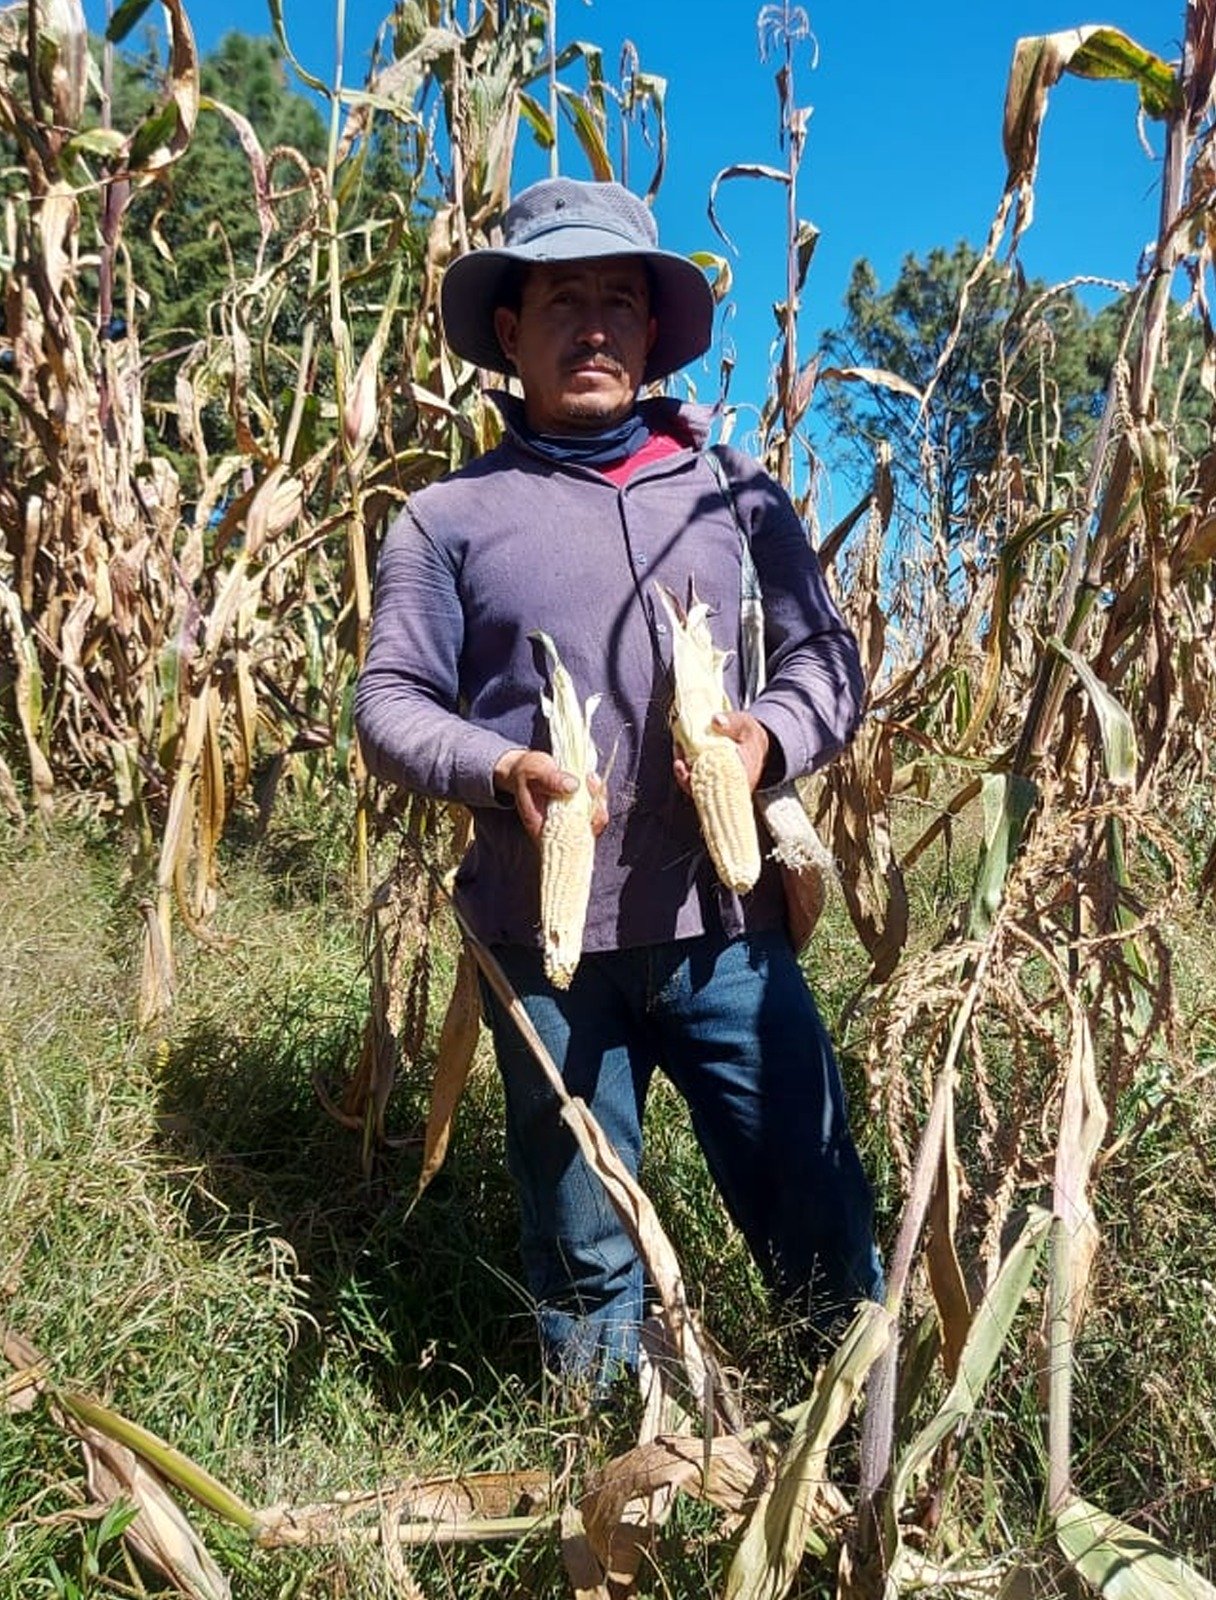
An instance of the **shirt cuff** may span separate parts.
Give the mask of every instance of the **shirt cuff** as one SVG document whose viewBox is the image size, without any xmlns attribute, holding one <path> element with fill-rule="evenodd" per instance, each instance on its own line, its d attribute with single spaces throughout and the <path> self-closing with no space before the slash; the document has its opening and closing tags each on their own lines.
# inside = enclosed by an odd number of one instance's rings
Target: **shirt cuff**
<svg viewBox="0 0 1216 1600">
<path fill-rule="evenodd" d="M 762 718 L 758 718 L 768 737 L 768 747 L 765 760 L 756 787 L 759 792 L 778 786 L 785 781 L 787 768 L 784 751 L 779 738 Z"/>
<path fill-rule="evenodd" d="M 513 798 L 501 796 L 494 785 L 494 768 L 503 755 L 519 746 L 497 734 L 470 725 L 457 756 L 456 771 L 456 798 L 468 805 L 501 808 L 515 805 Z"/>
</svg>

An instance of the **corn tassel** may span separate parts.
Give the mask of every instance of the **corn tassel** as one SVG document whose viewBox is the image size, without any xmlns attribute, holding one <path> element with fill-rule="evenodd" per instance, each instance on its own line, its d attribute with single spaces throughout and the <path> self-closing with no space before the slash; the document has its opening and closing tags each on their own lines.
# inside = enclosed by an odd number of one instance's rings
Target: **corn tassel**
<svg viewBox="0 0 1216 1600">
<path fill-rule="evenodd" d="M 715 648 L 707 623 L 708 607 L 693 596 L 686 612 L 666 589 L 659 586 L 660 597 L 672 624 L 675 691 L 671 726 L 677 747 L 689 766 L 691 791 L 705 843 L 721 882 L 739 894 L 753 888 L 761 869 L 761 854 L 750 785 L 736 742 L 712 729 L 714 715 L 732 709 L 722 681 L 728 654 Z"/>
<path fill-rule="evenodd" d="M 587 780 L 595 775 L 597 753 L 590 735 L 591 719 L 602 697 L 593 694 L 581 709 L 572 681 L 550 636 L 538 630 L 532 636 L 542 644 L 549 658 L 551 694 L 542 696 L 541 705 L 549 724 L 551 752 L 558 766 L 580 780 L 576 791 L 550 799 L 540 837 L 540 900 L 543 959 L 546 976 L 557 988 L 568 988 L 580 958 L 594 863 L 594 837 L 592 819 L 596 805 Z"/>
</svg>

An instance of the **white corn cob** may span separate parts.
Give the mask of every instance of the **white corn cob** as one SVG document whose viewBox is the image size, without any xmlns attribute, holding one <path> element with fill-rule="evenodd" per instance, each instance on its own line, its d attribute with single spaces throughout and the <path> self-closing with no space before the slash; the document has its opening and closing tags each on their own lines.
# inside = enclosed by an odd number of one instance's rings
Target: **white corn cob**
<svg viewBox="0 0 1216 1600">
<path fill-rule="evenodd" d="M 542 644 L 550 660 L 550 694 L 540 698 L 549 725 L 551 752 L 559 768 L 579 778 L 579 788 L 549 801 L 540 838 L 540 895 L 543 956 L 546 975 L 558 988 L 568 988 L 580 958 L 594 862 L 593 815 L 596 803 L 586 780 L 595 775 L 597 753 L 590 735 L 591 719 L 602 697 L 593 694 L 581 709 L 570 674 L 562 662 L 552 638 L 538 629 L 532 636 Z"/>
<path fill-rule="evenodd" d="M 828 883 L 836 879 L 834 859 L 820 838 L 793 782 L 787 782 L 757 798 L 759 813 L 773 842 L 772 856 L 779 862 L 782 870 L 789 930 L 796 949 L 801 951 L 809 941 L 824 907 Z"/>
<path fill-rule="evenodd" d="M 774 845 L 772 854 L 783 866 L 796 873 L 813 872 L 830 880 L 836 876 L 834 859 L 815 828 L 793 782 L 787 782 L 757 797 L 757 805 Z"/>
<path fill-rule="evenodd" d="M 715 648 L 707 622 L 708 607 L 693 595 L 687 613 L 665 587 L 656 586 L 672 625 L 675 690 L 672 723 L 673 737 L 689 767 L 691 788 L 701 830 L 720 880 L 740 894 L 753 888 L 760 871 L 761 857 L 751 790 L 736 742 L 712 730 L 712 718 L 718 713 L 732 709 L 722 681 L 728 654 Z"/>
</svg>

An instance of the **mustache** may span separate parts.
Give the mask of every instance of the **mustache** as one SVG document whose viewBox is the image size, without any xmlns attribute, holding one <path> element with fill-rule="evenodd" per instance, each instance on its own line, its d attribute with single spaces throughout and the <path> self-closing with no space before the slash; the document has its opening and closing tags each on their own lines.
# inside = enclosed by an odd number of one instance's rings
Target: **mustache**
<svg viewBox="0 0 1216 1600">
<path fill-rule="evenodd" d="M 618 376 L 624 372 L 624 363 L 612 354 L 601 350 L 591 350 L 581 347 L 569 357 L 564 365 L 570 370 L 579 369 L 601 371 L 607 374 Z"/>
</svg>

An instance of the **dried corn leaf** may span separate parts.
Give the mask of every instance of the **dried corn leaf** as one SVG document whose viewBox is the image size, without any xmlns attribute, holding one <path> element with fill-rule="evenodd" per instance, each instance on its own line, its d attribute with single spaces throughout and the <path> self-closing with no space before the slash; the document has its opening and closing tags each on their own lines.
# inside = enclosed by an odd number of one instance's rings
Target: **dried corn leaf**
<svg viewBox="0 0 1216 1600">
<path fill-rule="evenodd" d="M 1049 92 L 1066 70 L 1086 77 L 1114 77 L 1137 83 L 1143 109 L 1152 117 L 1164 116 L 1175 103 L 1178 91 L 1174 74 L 1168 65 L 1116 29 L 1091 25 L 1017 40 L 1006 91 L 1003 136 L 1007 167 L 1006 192 L 1017 199 L 1014 243 L 1030 224 L 1033 213 L 1033 185 L 1038 165 L 1039 143 Z"/>
<path fill-rule="evenodd" d="M 648 1315 L 643 1321 L 639 1334 L 638 1382 L 642 1401 L 642 1415 L 638 1429 L 638 1444 L 646 1444 L 661 1436 L 680 1435 L 696 1431 L 696 1420 L 687 1408 L 688 1395 L 677 1390 L 670 1377 L 675 1357 L 664 1323 L 658 1315 Z"/>
<path fill-rule="evenodd" d="M 291 1527 L 299 1535 L 308 1530 L 322 1537 L 284 1539 L 285 1543 L 319 1542 L 337 1536 L 337 1529 L 366 1514 L 377 1511 L 386 1499 L 392 1499 L 399 1517 L 422 1521 L 491 1520 L 524 1515 L 535 1515 L 552 1508 L 555 1496 L 553 1474 L 539 1469 L 441 1475 L 380 1486 L 370 1490 L 346 1494 L 340 1501 L 293 1508 L 277 1507 L 262 1509 L 254 1514 L 254 1536 L 260 1544 L 281 1528 Z"/>
<path fill-rule="evenodd" d="M 1072 1016 L 1071 1050 L 1060 1121 L 1053 1190 L 1053 1212 L 1069 1245 L 1068 1283 L 1058 1287 L 1067 1303 L 1073 1336 L 1079 1326 L 1098 1240 L 1098 1228 L 1088 1190 L 1093 1167 L 1109 1119 L 1097 1080 L 1092 1035 L 1083 1007 L 1070 997 Z"/>
<path fill-rule="evenodd" d="M 852 365 L 843 367 L 830 366 L 821 369 L 818 375 L 821 382 L 831 380 L 862 383 L 869 386 L 883 388 L 921 403 L 922 392 L 906 378 L 892 371 L 864 365 Z"/>
<path fill-rule="evenodd" d="M 1105 1600 L 1216 1600 L 1216 1586 L 1147 1533 L 1124 1522 L 1084 1500 L 1075 1497 L 1062 1508 L 1056 1518 L 1056 1539 L 1067 1560 Z"/>
<path fill-rule="evenodd" d="M 56 182 L 50 186 L 38 205 L 37 213 L 42 267 L 45 273 L 46 284 L 57 301 L 71 280 L 73 247 L 78 221 L 78 207 L 75 192 L 66 182 Z"/>
<path fill-rule="evenodd" d="M 53 55 L 43 70 L 52 94 L 55 120 L 63 127 L 75 127 L 83 115 L 89 83 L 90 60 L 87 45 L 88 29 L 80 0 L 42 0 L 35 10 L 40 34 L 46 32 L 54 42 Z M 38 49 L 40 63 L 47 61 L 43 49 L 48 40 L 41 38 Z"/>
<path fill-rule="evenodd" d="M 28 1411 L 37 1404 L 45 1392 L 47 1365 L 37 1350 L 22 1337 L 11 1330 L 6 1330 L 3 1335 L 2 1348 L 4 1357 L 16 1370 L 8 1375 L 0 1387 L 4 1412 L 8 1414 Z"/>
<path fill-rule="evenodd" d="M 137 1556 L 176 1587 L 189 1600 L 230 1600 L 231 1592 L 228 1582 L 157 1474 L 136 1453 L 96 1429 L 75 1421 L 72 1428 L 81 1439 L 90 1494 L 98 1503 L 109 1506 L 120 1500 L 136 1506 L 138 1514 L 124 1529 L 123 1538 Z"/>
<path fill-rule="evenodd" d="M 568 1504 L 561 1512 L 560 1530 L 562 1559 L 576 1600 L 611 1600 L 604 1580 L 604 1571 L 589 1542 L 579 1510 Z"/>
<path fill-rule="evenodd" d="M 480 999 L 475 958 L 467 945 L 462 945 L 449 1004 L 443 1020 L 427 1118 L 422 1165 L 418 1180 L 418 1194 L 422 1193 L 442 1165 L 446 1155 L 453 1115 L 467 1080 L 474 1056 L 480 1028 Z"/>
<path fill-rule="evenodd" d="M 867 1374 L 891 1341 L 893 1320 L 884 1307 L 867 1302 L 861 1306 L 828 1364 L 817 1375 L 815 1388 L 800 1417 L 770 1485 L 759 1498 L 733 1559 L 724 1592 L 724 1600 L 781 1600 L 793 1584 L 811 1536 L 832 1518 L 832 1502 L 823 1498 L 823 1489 L 828 1478 L 826 1460 L 828 1447 L 857 1402 Z"/>
<path fill-rule="evenodd" d="M 131 169 L 148 172 L 160 169 L 178 158 L 188 146 L 196 123 L 200 97 L 197 53 L 192 30 L 181 0 L 162 0 L 169 31 L 169 74 L 170 100 L 147 116 L 133 132 L 128 148 L 128 163 Z M 107 28 L 107 38 L 120 41 L 147 6 L 129 1 L 115 11 Z"/>
<path fill-rule="evenodd" d="M 590 1477 L 579 1508 L 591 1547 L 606 1569 L 613 1560 L 613 1540 L 627 1505 L 638 1498 L 648 1498 L 668 1489 L 680 1489 L 729 1513 L 739 1513 L 755 1495 L 761 1480 L 760 1470 L 743 1440 L 733 1435 L 719 1435 L 710 1440 L 687 1436 L 666 1436 L 638 1446 L 616 1458 Z"/>
<path fill-rule="evenodd" d="M 4 1379 L 0 1386 L 0 1412 L 10 1416 L 33 1409 L 39 1403 L 42 1387 L 41 1380 L 43 1376 L 41 1369 L 21 1368 Z"/>
<path fill-rule="evenodd" d="M 853 924 L 873 964 L 871 983 L 883 983 L 895 969 L 908 938 L 908 898 L 903 872 L 894 854 L 887 803 L 891 791 L 893 729 L 873 721 L 864 726 L 851 747 L 835 762 L 824 778 L 833 800 L 833 858 L 842 863 L 840 883 Z"/>
<path fill-rule="evenodd" d="M 955 753 L 961 754 L 970 749 L 986 725 L 997 703 L 998 691 L 1007 672 L 1007 656 L 1013 625 L 1013 603 L 1024 584 L 1028 553 L 1038 541 L 1046 541 L 1057 535 L 1073 515 L 1070 509 L 1054 511 L 1030 518 L 1002 541 L 994 575 L 995 586 L 989 603 L 990 623 L 979 685 L 974 695 L 966 725 L 954 744 Z"/>
<path fill-rule="evenodd" d="M 233 708 L 236 737 L 231 747 L 231 783 L 234 796 L 242 795 L 250 783 L 255 762 L 258 721 L 258 696 L 251 664 L 250 640 L 256 623 L 256 614 L 251 604 L 240 616 L 235 654 Z"/>
<path fill-rule="evenodd" d="M 209 708 L 205 684 L 202 689 L 192 693 L 178 757 L 178 764 L 158 864 L 158 886 L 163 889 L 170 888 L 175 878 L 177 861 L 189 847 L 191 819 L 192 789 L 206 734 Z"/>
<path fill-rule="evenodd" d="M 391 1511 L 394 1538 L 400 1543 L 459 1542 L 507 1537 L 543 1524 L 552 1512 L 557 1490 L 551 1473 L 540 1471 L 510 1471 L 437 1476 L 346 1495 L 341 1501 L 295 1507 L 276 1506 L 253 1512 L 250 1533 L 255 1543 L 264 1548 L 319 1547 L 349 1538 L 353 1527 L 373 1516 L 382 1535 L 385 1507 Z"/>
<path fill-rule="evenodd" d="M 261 250 L 274 231 L 276 220 L 271 199 L 271 185 L 265 152 L 252 125 L 244 115 L 226 104 L 207 96 L 200 96 L 200 106 L 221 115 L 230 123 L 249 165 L 259 222 Z"/>
<path fill-rule="evenodd" d="M 425 28 L 417 42 L 409 49 L 373 75 L 364 91 L 347 93 L 344 97 L 347 110 L 337 148 L 337 161 L 341 162 L 348 158 L 355 145 L 370 134 L 377 109 L 388 109 L 394 117 L 400 117 L 414 99 L 432 71 L 447 58 L 458 53 L 462 42 L 460 33 L 432 26 Z M 313 79 L 313 86 L 325 93 L 325 86 Z M 286 46 L 285 36 L 279 31 L 280 41 Z"/>
<path fill-rule="evenodd" d="M 342 1092 L 340 1104 L 334 1104 L 322 1082 L 314 1075 L 314 1086 L 327 1112 L 343 1125 L 363 1134 L 363 1170 L 369 1170 L 376 1145 L 416 1144 L 415 1132 L 393 1137 L 386 1134 L 386 1115 L 400 1060 L 418 1058 L 423 1050 L 428 1026 L 432 958 L 431 937 L 440 889 L 420 853 L 422 838 L 436 829 L 439 815 L 435 803 L 415 797 L 411 803 L 399 861 L 374 893 L 365 928 L 371 1000 L 357 1066 Z"/>
<path fill-rule="evenodd" d="M 649 1445 L 662 1436 L 695 1434 L 697 1421 L 688 1413 L 670 1377 L 679 1365 L 660 1316 L 649 1316 L 639 1331 L 638 1383 L 643 1405 L 637 1440 L 639 1446 Z M 607 1583 L 613 1600 L 623 1600 L 635 1592 L 637 1575 L 655 1529 L 668 1519 L 679 1491 L 676 1483 L 666 1483 L 628 1500 L 620 1510 L 617 1525 L 610 1538 Z M 706 1439 L 699 1440 L 703 1464 L 706 1458 Z"/>
<path fill-rule="evenodd" d="M 176 985 L 176 979 L 171 947 L 171 930 L 166 924 L 170 915 L 168 898 L 160 896 L 156 905 L 148 901 L 141 903 L 140 910 L 144 926 L 142 946 L 141 972 L 137 1020 L 141 1028 L 147 1028 L 171 1011 Z"/>
<path fill-rule="evenodd" d="M 1059 1592 L 1053 1587 L 1048 1589 L 1040 1572 L 1025 1566 L 1016 1566 L 1010 1558 L 999 1557 L 985 1562 L 966 1559 L 965 1555 L 946 1560 L 930 1560 L 922 1552 L 905 1547 L 901 1548 L 899 1559 L 899 1594 L 940 1594 L 954 1600 L 1048 1600 Z M 896 1593 L 893 1583 L 890 1593 Z"/>
<path fill-rule="evenodd" d="M 342 421 L 344 440 L 352 470 L 361 465 L 374 436 L 379 416 L 380 368 L 398 310 L 403 280 L 402 266 L 397 262 L 394 267 L 389 289 L 374 333 L 345 391 Z"/>
<path fill-rule="evenodd" d="M 927 1220 L 926 1265 L 941 1328 L 943 1365 L 948 1378 L 954 1379 L 971 1320 L 971 1303 L 955 1245 L 960 1189 L 963 1175 L 955 1140 L 954 1096 L 951 1092 L 946 1103 L 944 1133 L 937 1175 Z"/>
<path fill-rule="evenodd" d="M 10 768 L 2 755 L 0 755 L 0 803 L 14 824 L 20 825 L 24 819 L 24 812 L 16 785 Z"/>
<path fill-rule="evenodd" d="M 931 1421 L 924 1426 L 898 1457 L 890 1502 L 893 1509 L 906 1503 L 914 1481 L 944 1439 L 962 1429 L 972 1417 L 1011 1332 L 1014 1319 L 1028 1292 L 1051 1226 L 1051 1216 L 1045 1209 L 1032 1208 L 1017 1240 L 1002 1260 L 996 1277 L 974 1313 L 952 1385 Z"/>
<path fill-rule="evenodd" d="M 1053 1190 L 1052 1256 L 1048 1325 L 1048 1501 L 1053 1510 L 1061 1506 L 1070 1492 L 1072 1372 L 1075 1338 L 1080 1325 L 1099 1234 L 1088 1190 L 1093 1164 L 1107 1125 L 1107 1113 L 1097 1084 L 1092 1038 L 1087 1016 L 1074 994 L 1066 993 L 1072 1024 L 1071 1049 L 1060 1121 Z"/>
<path fill-rule="evenodd" d="M 0 601 L 9 627 L 16 671 L 16 679 L 13 692 L 18 718 L 25 740 L 32 784 L 39 810 L 49 814 L 54 783 L 52 771 L 39 742 L 39 735 L 42 710 L 42 674 L 33 638 L 24 626 L 21 606 L 16 594 L 4 583 L 0 588 Z"/>
<path fill-rule="evenodd" d="M 194 381 L 193 366 L 205 357 L 206 347 L 200 342 L 178 368 L 174 380 L 175 412 L 180 443 L 183 449 L 195 451 L 200 480 L 206 485 L 209 475 L 209 465 L 202 423 L 204 399 L 200 385 Z M 206 491 L 204 491 L 204 501 L 200 503 L 205 515 L 211 507 L 205 503 Z"/>
<path fill-rule="evenodd" d="M 194 891 L 191 901 L 192 920 L 201 924 L 209 917 L 214 907 L 214 889 L 218 867 L 218 853 L 227 811 L 226 785 L 221 728 L 223 704 L 219 687 L 213 682 L 206 692 L 205 736 L 202 748 L 195 794 L 195 831 L 193 857 Z"/>
</svg>

